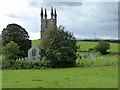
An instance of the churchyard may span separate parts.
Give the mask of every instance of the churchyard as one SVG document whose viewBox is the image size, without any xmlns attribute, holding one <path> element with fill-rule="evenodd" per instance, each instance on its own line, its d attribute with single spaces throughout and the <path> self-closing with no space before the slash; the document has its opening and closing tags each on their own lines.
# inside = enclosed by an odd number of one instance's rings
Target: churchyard
<svg viewBox="0 0 120 90">
<path fill-rule="evenodd" d="M 76 60 L 78 67 L 68 68 L 52 68 L 38 69 L 34 69 L 16 70 L 3 70 L 2 79 L 2 87 L 5 88 L 117 88 L 118 86 L 118 69 L 117 65 L 118 63 L 118 59 L 119 55 L 115 54 L 117 52 L 119 43 L 110 43 L 111 45 L 110 52 L 112 53 L 105 55 L 97 55 L 92 54 L 91 58 L 93 58 L 94 59 L 90 59 L 90 55 L 85 58 L 84 57 L 80 58 L 82 59 L 78 58 Z M 89 50 L 87 49 L 92 48 L 98 43 L 96 42 L 78 41 L 77 44 L 80 45 L 82 50 Z M 38 40 L 34 40 L 36 41 L 32 41 L 32 46 L 36 46 L 39 45 L 40 41 Z M 89 53 L 87 52 L 82 52 L 81 54 L 87 55 Z"/>
</svg>

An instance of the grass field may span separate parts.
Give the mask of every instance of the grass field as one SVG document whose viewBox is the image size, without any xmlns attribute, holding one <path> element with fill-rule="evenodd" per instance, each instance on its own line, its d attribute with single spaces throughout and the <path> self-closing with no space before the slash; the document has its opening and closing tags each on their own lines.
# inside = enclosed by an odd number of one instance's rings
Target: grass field
<svg viewBox="0 0 120 90">
<path fill-rule="evenodd" d="M 55 69 L 50 69 L 32 70 L 3 70 L 3 79 L 2 84 L 3 82 L 3 88 L 117 88 L 118 84 L 118 77 L 117 68 L 109 67 L 99 67 L 95 68 L 91 67 L 87 68 L 83 67 L 85 68 L 73 68 Z"/>
<path fill-rule="evenodd" d="M 79 41 L 78 40 L 77 45 L 80 45 L 81 50 L 88 50 L 90 48 L 94 48 L 97 44 L 99 42 L 93 42 L 83 41 Z M 118 45 L 120 45 L 120 44 L 116 43 L 110 43 L 110 50 L 108 51 L 113 52 L 118 52 Z"/>
<path fill-rule="evenodd" d="M 114 55 L 102 55 L 97 57 L 104 57 L 100 60 L 93 60 L 95 67 L 84 67 L 70 68 L 52 69 L 47 69 L 33 70 L 35 69 L 29 70 L 3 70 L 2 75 L 2 87 L 5 88 L 117 88 L 118 86 L 118 68 L 113 66 L 104 66 L 105 63 L 111 64 L 109 63 L 117 64 L 118 62 L 118 56 Z M 87 50 L 90 48 L 94 48 L 98 42 L 92 42 L 82 41 L 78 41 L 77 44 L 80 45 L 82 51 L 83 50 Z M 115 53 L 113 52 L 118 52 L 118 45 L 120 44 L 114 43 L 110 43 L 111 45 L 111 47 L 109 51 Z M 87 58 L 79 61 L 79 58 L 77 61 L 86 63 L 89 65 L 91 61 Z M 33 40 L 32 42 L 32 46 L 38 46 L 40 42 L 39 40 Z M 103 64 L 102 68 L 97 66 L 102 65 Z"/>
<path fill-rule="evenodd" d="M 40 40 L 32 40 L 32 46 L 38 46 L 40 44 Z"/>
<path fill-rule="evenodd" d="M 83 41 L 79 41 L 78 40 L 77 45 L 80 45 L 81 50 L 89 50 L 89 48 L 94 48 L 97 44 L 99 42 L 93 42 Z M 118 45 L 120 45 L 120 44 L 116 43 L 110 43 L 111 46 L 109 51 L 112 52 L 118 52 Z M 32 40 L 32 46 L 38 46 L 40 44 L 40 40 Z M 120 52 L 120 51 L 119 50 L 119 52 Z"/>
</svg>

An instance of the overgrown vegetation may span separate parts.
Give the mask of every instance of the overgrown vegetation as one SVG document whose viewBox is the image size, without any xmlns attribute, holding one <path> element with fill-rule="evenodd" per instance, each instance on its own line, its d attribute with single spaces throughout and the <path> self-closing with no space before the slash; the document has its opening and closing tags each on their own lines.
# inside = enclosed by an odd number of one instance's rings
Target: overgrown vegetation
<svg viewBox="0 0 120 90">
<path fill-rule="evenodd" d="M 51 65 L 51 67 L 70 67 L 75 66 L 76 62 L 76 58 L 77 44 L 76 46 L 77 41 L 75 37 L 69 32 L 64 30 L 64 27 L 60 26 L 59 28 L 53 27 L 49 28 L 49 30 L 48 30 L 44 33 L 44 37 L 41 41 L 41 47 L 40 45 L 41 52 L 40 54 L 44 57 L 46 57 L 46 60 L 49 60 Z"/>
</svg>

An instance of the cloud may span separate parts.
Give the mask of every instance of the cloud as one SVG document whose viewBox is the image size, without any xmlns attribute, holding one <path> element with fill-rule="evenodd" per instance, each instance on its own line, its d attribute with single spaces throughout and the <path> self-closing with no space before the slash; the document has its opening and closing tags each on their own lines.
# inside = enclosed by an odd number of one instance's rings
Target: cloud
<svg viewBox="0 0 120 90">
<path fill-rule="evenodd" d="M 37 1 L 29 0 L 1 0 L 0 7 L 0 15 L 1 19 L 0 24 L 0 29 L 2 32 L 2 29 L 6 27 L 8 24 L 12 23 L 16 23 L 20 25 L 27 30 L 29 34 L 31 39 L 38 39 L 40 38 L 39 34 L 40 30 L 40 24 L 41 26 L 40 19 L 40 11 L 41 7 L 46 8 L 47 8 L 48 18 L 50 18 L 50 7 L 52 6 L 56 8 L 57 10 L 57 26 L 62 25 L 66 27 L 66 31 L 67 30 L 73 33 L 76 37 L 77 38 L 93 38 L 93 33 L 96 33 L 96 36 L 99 38 L 105 38 L 105 36 L 111 38 L 118 38 L 118 3 L 116 2 L 47 2 L 41 1 L 35 0 Z"/>
<path fill-rule="evenodd" d="M 40 37 L 40 32 L 31 32 L 27 33 L 29 34 L 31 40 L 33 40 L 40 39 L 41 35 Z"/>
<path fill-rule="evenodd" d="M 55 6 L 56 7 L 61 6 L 59 7 L 66 6 L 64 7 L 69 6 L 78 6 L 82 5 L 82 2 L 73 2 L 75 1 L 71 2 L 58 2 L 60 1 L 56 2 L 51 2 L 39 1 L 35 1 L 31 0 L 33 1 L 29 0 L 28 0 L 30 5 L 36 7 L 44 6 L 48 7 Z"/>
</svg>

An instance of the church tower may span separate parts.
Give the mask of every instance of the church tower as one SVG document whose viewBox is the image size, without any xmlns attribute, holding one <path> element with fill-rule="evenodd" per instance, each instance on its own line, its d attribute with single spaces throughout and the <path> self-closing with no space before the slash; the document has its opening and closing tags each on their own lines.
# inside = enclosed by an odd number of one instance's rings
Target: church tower
<svg viewBox="0 0 120 90">
<path fill-rule="evenodd" d="M 44 33 L 47 29 L 48 31 L 48 28 L 52 26 L 56 26 L 57 28 L 57 15 L 56 10 L 55 8 L 53 12 L 53 7 L 51 7 L 51 18 L 49 19 L 47 19 L 47 10 L 45 8 L 45 14 L 44 12 L 42 6 L 41 9 L 41 40 L 44 36 Z"/>
</svg>

